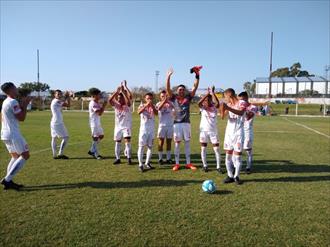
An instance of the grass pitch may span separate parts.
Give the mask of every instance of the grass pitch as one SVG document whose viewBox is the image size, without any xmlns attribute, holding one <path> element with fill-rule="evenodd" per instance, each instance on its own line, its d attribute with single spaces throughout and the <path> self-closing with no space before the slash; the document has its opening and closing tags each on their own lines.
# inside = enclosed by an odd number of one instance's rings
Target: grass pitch
<svg viewBox="0 0 330 247">
<path fill-rule="evenodd" d="M 215 173 L 215 162 L 212 149 L 208 148 L 208 158 L 211 171 L 205 174 L 200 168 L 195 172 L 184 169 L 174 173 L 169 166 L 159 167 L 157 164 L 156 145 L 154 149 L 153 163 L 157 169 L 142 174 L 138 172 L 136 155 L 139 124 L 139 117 L 134 115 L 133 140 L 133 149 L 135 165 L 129 166 L 124 163 L 119 166 L 112 165 L 114 158 L 114 144 L 113 140 L 114 118 L 113 114 L 106 114 L 101 118 L 106 137 L 100 144 L 101 153 L 108 159 L 98 161 L 90 158 L 87 154 L 90 144 L 90 132 L 88 124 L 88 113 L 64 113 L 64 120 L 71 136 L 65 153 L 70 156 L 70 160 L 53 160 L 50 148 L 50 132 L 49 128 L 50 112 L 33 112 L 28 115 L 26 122 L 21 125 L 21 129 L 30 146 L 31 157 L 24 168 L 16 177 L 15 181 L 26 184 L 26 189 L 20 192 L 0 190 L 0 246 L 7 246 L 330 246 L 330 194 L 330 139 L 289 121 L 282 117 L 259 117 L 255 120 L 254 171 L 251 175 L 241 174 L 241 180 L 245 183 L 240 186 L 233 184 L 225 185 L 221 183 L 225 176 Z M 300 123 L 330 136 L 330 125 L 329 118 L 289 118 L 295 122 Z M 201 166 L 198 138 L 199 115 L 192 115 L 192 162 Z M 201 185 L 205 179 L 213 179 L 217 186 L 217 193 L 210 195 L 202 192 Z M 4 176 L 9 157 L 2 143 L 0 149 L 0 173 Z M 222 140 L 226 122 L 219 120 L 219 131 Z"/>
</svg>

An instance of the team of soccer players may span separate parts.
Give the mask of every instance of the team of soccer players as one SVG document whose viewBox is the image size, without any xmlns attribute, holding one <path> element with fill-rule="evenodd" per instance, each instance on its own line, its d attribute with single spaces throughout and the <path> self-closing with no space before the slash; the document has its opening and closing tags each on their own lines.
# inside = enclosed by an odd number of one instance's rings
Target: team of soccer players
<svg viewBox="0 0 330 247">
<path fill-rule="evenodd" d="M 175 145 L 174 149 L 175 161 L 172 171 L 178 171 L 180 167 L 180 143 L 184 141 L 186 163 L 185 168 L 193 170 L 198 169 L 190 161 L 190 141 L 191 137 L 190 114 L 190 104 L 195 94 L 199 84 L 201 66 L 192 67 L 190 72 L 195 74 L 195 81 L 191 92 L 187 92 L 185 85 L 178 85 L 175 94 L 171 89 L 170 79 L 173 74 L 173 69 L 168 70 L 166 82 L 166 90 L 160 92 L 160 101 L 154 106 L 153 101 L 153 93 L 147 93 L 137 110 L 140 117 L 140 125 L 137 156 L 140 171 L 143 172 L 147 169 L 155 169 L 150 163 L 155 132 L 155 116 L 159 115 L 159 125 L 157 133 L 158 141 L 158 164 L 173 164 L 171 157 L 171 144 L 173 136 Z M 227 172 L 227 176 L 223 183 L 233 183 L 242 184 L 239 177 L 242 164 L 242 153 L 244 149 L 247 154 L 247 162 L 246 173 L 250 174 L 252 163 L 253 121 L 257 108 L 249 103 L 247 93 L 243 92 L 237 97 L 234 90 L 229 87 L 224 93 L 226 103 L 220 102 L 215 93 L 214 87 L 208 88 L 207 92 L 198 103 L 201 115 L 200 126 L 200 132 L 201 158 L 204 172 L 209 172 L 206 156 L 206 150 L 208 142 L 212 143 L 216 161 L 216 169 L 220 174 L 225 172 L 220 166 L 221 162 L 217 121 L 218 112 L 224 119 L 224 115 L 228 115 L 224 141 L 224 149 L 226 153 L 225 163 Z M 92 144 L 88 154 L 97 159 L 103 159 L 98 150 L 98 144 L 104 138 L 104 134 L 100 119 L 108 102 L 115 110 L 115 127 L 114 131 L 115 151 L 115 158 L 114 165 L 121 164 L 121 140 L 125 140 L 125 154 L 128 164 L 132 164 L 131 134 L 132 130 L 132 95 L 125 80 L 110 97 L 105 97 L 99 89 L 92 87 L 89 91 L 92 98 L 89 104 L 89 121 L 91 130 Z M 17 100 L 18 94 L 17 89 L 13 83 L 5 83 L 0 87 L 7 97 L 2 106 L 2 120 L 1 137 L 12 157 L 7 168 L 7 174 L 1 181 L 5 189 L 12 189 L 19 190 L 23 185 L 13 183 L 13 178 L 24 165 L 29 156 L 29 150 L 25 140 L 20 133 L 18 121 L 25 121 L 27 104 L 31 101 L 29 97 L 22 97 L 20 105 Z M 63 152 L 69 137 L 63 121 L 62 108 L 70 106 L 70 93 L 63 94 L 60 90 L 56 90 L 51 105 L 52 118 L 51 123 L 51 146 L 54 159 L 69 159 Z M 56 148 L 56 138 L 62 138 L 58 154 Z M 163 152 L 166 139 L 166 161 L 163 160 Z M 144 149 L 147 148 L 145 161 L 143 163 Z"/>
</svg>

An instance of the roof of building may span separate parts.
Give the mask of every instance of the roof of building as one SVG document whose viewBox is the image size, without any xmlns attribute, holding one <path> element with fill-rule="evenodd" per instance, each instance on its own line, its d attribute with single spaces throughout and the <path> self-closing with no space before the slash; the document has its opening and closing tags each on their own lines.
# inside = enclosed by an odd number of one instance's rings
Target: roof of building
<svg viewBox="0 0 330 247">
<path fill-rule="evenodd" d="M 321 76 L 309 76 L 307 77 L 272 77 L 271 80 L 272 83 L 283 83 L 281 82 L 288 83 L 293 83 L 299 82 L 297 83 L 304 82 L 302 83 L 309 82 L 325 82 L 329 81 L 325 78 Z M 257 83 L 269 83 L 269 77 L 257 77 L 255 81 Z"/>
</svg>

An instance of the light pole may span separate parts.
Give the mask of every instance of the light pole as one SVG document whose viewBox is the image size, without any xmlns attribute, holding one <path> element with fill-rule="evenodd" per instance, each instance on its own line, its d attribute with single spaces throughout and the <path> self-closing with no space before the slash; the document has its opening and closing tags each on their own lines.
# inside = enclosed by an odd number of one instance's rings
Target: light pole
<svg viewBox="0 0 330 247">
<path fill-rule="evenodd" d="M 158 88 L 158 79 L 160 72 L 161 71 L 156 70 L 155 73 L 155 93 L 157 94 L 159 89 Z"/>
</svg>

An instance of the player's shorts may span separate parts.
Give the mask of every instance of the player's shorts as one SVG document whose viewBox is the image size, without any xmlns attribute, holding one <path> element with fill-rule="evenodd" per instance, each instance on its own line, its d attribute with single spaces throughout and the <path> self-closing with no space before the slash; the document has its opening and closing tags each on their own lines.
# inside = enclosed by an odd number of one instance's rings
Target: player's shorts
<svg viewBox="0 0 330 247">
<path fill-rule="evenodd" d="M 141 131 L 140 129 L 139 138 L 139 144 L 140 148 L 141 146 L 145 146 L 152 147 L 153 146 L 154 136 L 154 131 Z"/>
<path fill-rule="evenodd" d="M 158 131 L 157 137 L 159 138 L 166 139 L 164 138 L 168 139 L 172 139 L 173 137 L 173 126 L 159 126 Z"/>
<path fill-rule="evenodd" d="M 253 143 L 253 138 L 254 140 L 253 133 L 254 132 L 249 131 L 251 132 L 244 132 L 244 140 L 243 149 L 245 150 L 252 149 Z"/>
<path fill-rule="evenodd" d="M 16 153 L 19 155 L 20 155 L 25 152 L 29 151 L 28 145 L 24 138 L 25 137 L 19 136 L 16 137 L 10 140 L 3 140 L 9 153 Z"/>
<path fill-rule="evenodd" d="M 219 142 L 218 133 L 215 131 L 201 131 L 200 134 L 200 143 L 206 143 L 211 142 L 213 144 L 219 144 Z"/>
<path fill-rule="evenodd" d="M 173 129 L 174 133 L 173 138 L 174 136 L 174 141 L 177 142 L 184 140 L 185 141 L 190 141 L 191 137 L 191 127 L 190 123 L 175 123 Z"/>
<path fill-rule="evenodd" d="M 104 134 L 103 128 L 100 126 L 94 126 L 96 127 L 91 127 L 91 131 L 92 137 L 96 137 L 103 136 Z"/>
<path fill-rule="evenodd" d="M 51 129 L 51 137 L 62 137 L 60 138 L 68 137 L 68 132 L 64 124 L 58 124 L 54 125 L 52 123 L 50 127 Z"/>
<path fill-rule="evenodd" d="M 120 128 L 115 128 L 114 131 L 114 140 L 116 141 L 120 141 L 122 138 L 126 138 L 131 137 L 131 130 L 130 128 L 126 128 L 118 129 Z"/>
<path fill-rule="evenodd" d="M 239 152 L 242 152 L 243 148 L 243 134 L 241 133 L 226 134 L 228 133 L 225 134 L 224 143 L 224 150 Z"/>
</svg>

